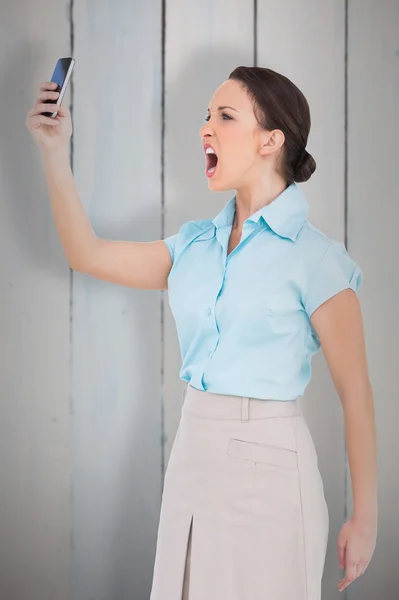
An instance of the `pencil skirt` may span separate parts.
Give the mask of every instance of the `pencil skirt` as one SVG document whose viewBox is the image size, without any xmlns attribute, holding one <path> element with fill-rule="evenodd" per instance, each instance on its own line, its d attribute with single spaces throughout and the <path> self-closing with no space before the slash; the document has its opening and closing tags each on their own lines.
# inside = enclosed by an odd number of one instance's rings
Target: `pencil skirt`
<svg viewBox="0 0 399 600">
<path fill-rule="evenodd" d="M 184 392 L 179 423 L 165 472 L 150 600 L 320 600 L 329 528 L 329 516 L 314 443 L 298 403 L 298 399 L 286 401 L 260 399 L 213 393 L 196 389 L 188 384 Z"/>
</svg>

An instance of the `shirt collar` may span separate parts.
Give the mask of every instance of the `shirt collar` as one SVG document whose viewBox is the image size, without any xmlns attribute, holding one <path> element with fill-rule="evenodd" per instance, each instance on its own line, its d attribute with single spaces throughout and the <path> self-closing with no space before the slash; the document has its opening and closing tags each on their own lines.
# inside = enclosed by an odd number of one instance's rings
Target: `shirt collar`
<svg viewBox="0 0 399 600">
<path fill-rule="evenodd" d="M 294 181 L 270 203 L 261 208 L 246 219 L 258 223 L 261 216 L 272 230 L 280 236 L 289 238 L 295 240 L 297 235 L 305 220 L 309 210 L 309 206 L 305 197 L 301 190 Z M 217 228 L 222 227 L 231 226 L 234 220 L 236 201 L 236 194 L 227 203 L 220 213 L 212 221 Z"/>
</svg>

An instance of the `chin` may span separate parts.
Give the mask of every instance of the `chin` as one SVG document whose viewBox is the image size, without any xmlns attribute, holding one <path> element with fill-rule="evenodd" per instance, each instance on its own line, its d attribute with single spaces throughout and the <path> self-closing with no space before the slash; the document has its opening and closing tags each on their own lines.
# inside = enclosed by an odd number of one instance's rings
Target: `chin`
<svg viewBox="0 0 399 600">
<path fill-rule="evenodd" d="M 219 192 L 227 191 L 233 189 L 233 186 L 229 184 L 229 183 L 225 181 L 221 181 L 219 182 L 215 179 L 214 178 L 210 178 L 209 180 L 208 178 L 208 186 L 212 191 Z"/>
</svg>

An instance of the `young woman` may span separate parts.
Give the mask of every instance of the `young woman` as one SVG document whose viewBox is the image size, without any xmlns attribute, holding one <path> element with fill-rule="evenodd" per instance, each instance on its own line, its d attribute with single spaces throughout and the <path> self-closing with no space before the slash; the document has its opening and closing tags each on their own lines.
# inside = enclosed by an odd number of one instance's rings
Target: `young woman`
<svg viewBox="0 0 399 600">
<path fill-rule="evenodd" d="M 340 566 L 347 570 L 338 587 L 341 591 L 365 571 L 375 548 L 377 528 L 375 423 L 372 391 L 368 376 L 361 313 L 357 293 L 364 277 L 360 268 L 350 257 L 343 243 L 330 238 L 307 221 L 308 203 L 296 183 L 308 180 L 317 165 L 306 149 L 310 125 L 309 105 L 300 90 L 287 78 L 265 67 L 236 67 L 213 95 L 200 136 L 204 148 L 209 186 L 213 191 L 235 190 L 234 196 L 214 218 L 185 222 L 173 236 L 153 242 L 115 242 L 96 238 L 80 202 L 69 165 L 67 143 L 72 130 L 69 111 L 61 106 L 55 121 L 39 114 L 49 108 L 42 100 L 54 97 L 50 83 L 41 84 L 39 96 L 27 118 L 27 125 L 42 151 L 54 219 L 71 267 L 104 280 L 143 289 L 168 289 L 170 306 L 175 319 L 182 357 L 181 378 L 186 384 L 179 425 L 165 475 L 151 595 L 150 600 L 320 600 L 329 526 L 329 516 L 314 443 L 298 403 L 311 378 L 311 357 L 322 347 L 343 407 L 354 498 L 354 515 L 343 525 L 337 543 Z"/>
</svg>

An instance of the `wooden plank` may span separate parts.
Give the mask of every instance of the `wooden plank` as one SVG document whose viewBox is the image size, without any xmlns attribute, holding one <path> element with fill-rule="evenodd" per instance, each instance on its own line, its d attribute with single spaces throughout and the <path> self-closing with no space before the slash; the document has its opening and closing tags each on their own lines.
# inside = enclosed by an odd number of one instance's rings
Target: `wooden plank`
<svg viewBox="0 0 399 600">
<path fill-rule="evenodd" d="M 38 0 L 34 3 L 23 1 L 2 6 L 0 53 L 2 124 L 2 152 L 0 186 L 1 311 L 0 316 L 1 345 L 0 494 L 1 527 L 0 562 L 1 566 L 0 597 L 5 599 L 62 600 L 69 595 L 70 523 L 70 465 L 69 442 L 70 412 L 70 348 L 69 344 L 70 296 L 70 270 L 61 246 L 52 216 L 40 151 L 25 126 L 25 119 L 38 93 L 39 83 L 50 79 L 58 56 L 69 54 L 68 3 Z"/>
<path fill-rule="evenodd" d="M 349 5 L 349 51 L 348 62 L 349 84 L 349 211 L 348 222 L 350 251 L 364 267 L 364 292 L 362 301 L 370 375 L 375 401 L 378 443 L 378 501 L 379 513 L 377 546 L 371 563 L 366 572 L 352 588 L 348 588 L 348 600 L 373 600 L 377 598 L 394 598 L 398 596 L 397 549 L 399 530 L 396 499 L 399 492 L 397 473 L 397 424 L 399 420 L 399 408 L 397 397 L 396 366 L 399 362 L 397 301 L 399 286 L 397 226 L 399 215 L 397 183 L 399 122 L 399 1 L 387 0 L 377 3 L 370 0 L 350 0 Z M 350 513 L 352 505 L 352 491 L 348 495 Z"/>
<path fill-rule="evenodd" d="M 251 64 L 253 60 L 253 2 L 248 0 L 190 3 L 179 0 L 167 2 L 166 76 L 165 114 L 166 118 L 165 153 L 165 237 L 174 234 L 184 222 L 195 219 L 214 218 L 234 192 L 226 191 L 216 194 L 208 189 L 208 181 L 205 175 L 205 159 L 199 131 L 203 124 L 209 101 L 215 91 L 228 77 L 231 71 L 239 64 Z M 169 457 L 179 419 L 183 393 L 186 384 L 179 379 L 181 360 L 176 329 L 165 291 L 165 463 Z"/>
<path fill-rule="evenodd" d="M 345 89 L 344 66 L 345 40 L 345 11 L 344 0 L 327 0 L 322 6 L 314 0 L 276 2 L 270 0 L 259 3 L 257 29 L 258 51 L 258 65 L 273 69 L 290 78 L 304 94 L 309 103 L 312 123 L 307 148 L 316 161 L 317 167 L 309 181 L 299 184 L 310 205 L 308 220 L 329 236 L 344 242 L 345 226 Z M 304 415 L 315 443 L 329 511 L 330 529 L 328 548 L 323 581 L 323 597 L 333 598 L 340 576 L 336 555 L 336 538 L 344 521 L 344 431 L 341 405 L 330 375 L 321 349 L 312 359 L 312 379 L 301 401 Z"/>
<path fill-rule="evenodd" d="M 160 291 L 130 289 L 100 281 L 75 272 L 73 293 L 74 305 L 72 337 L 74 422 L 73 429 L 74 508 L 73 517 L 73 590 L 75 598 L 148 598 L 151 582 L 162 487 L 161 350 Z M 95 231 L 99 237 L 117 240 L 151 241 L 161 238 L 160 170 L 161 166 L 161 3 L 120 2 L 75 2 L 75 75 L 74 120 L 75 141 L 74 170 L 82 201 Z"/>
</svg>

